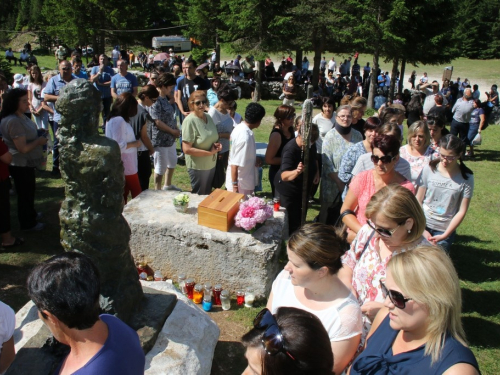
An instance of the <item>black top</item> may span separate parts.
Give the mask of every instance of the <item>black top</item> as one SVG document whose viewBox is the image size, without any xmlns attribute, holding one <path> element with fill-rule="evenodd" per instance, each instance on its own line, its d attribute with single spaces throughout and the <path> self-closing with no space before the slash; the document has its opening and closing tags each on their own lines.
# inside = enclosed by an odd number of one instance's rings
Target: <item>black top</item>
<svg viewBox="0 0 500 375">
<path fill-rule="evenodd" d="M 436 105 L 429 110 L 428 115 L 428 116 L 439 117 L 443 120 L 442 121 L 446 123 L 446 114 L 447 108 L 444 106 L 438 106 Z"/>
<path fill-rule="evenodd" d="M 303 182 L 303 173 L 296 177 L 294 180 L 285 182 L 281 178 L 282 171 L 290 171 L 295 170 L 301 161 L 302 151 L 300 147 L 298 146 L 296 141 L 288 143 L 284 148 L 282 154 L 282 160 L 281 167 L 275 177 L 275 182 L 276 189 L 280 194 L 289 196 L 296 195 L 300 196 L 302 194 Z M 309 152 L 309 166 L 308 170 L 309 174 L 308 187 L 308 191 L 311 187 L 317 170 L 316 159 L 317 150 L 315 144 L 313 144 Z"/>
<path fill-rule="evenodd" d="M 408 110 L 407 125 L 408 127 L 412 125 L 415 122 L 420 120 L 420 116 L 423 115 L 423 111 L 421 107 L 419 109 L 413 110 Z"/>
<path fill-rule="evenodd" d="M 202 78 L 197 75 L 193 80 L 189 80 L 185 75 L 183 78 L 177 81 L 177 90 L 181 92 L 181 100 L 184 108 L 182 109 L 186 112 L 189 112 L 188 100 L 190 96 L 194 91 L 199 90 L 208 90 L 210 87 L 210 83 L 206 81 Z"/>
<path fill-rule="evenodd" d="M 281 157 L 282 155 L 283 150 L 286 144 L 291 140 L 295 138 L 293 127 L 290 127 L 289 130 L 291 136 L 290 138 L 286 138 L 283 133 L 281 129 L 277 128 L 273 128 L 271 134 L 277 132 L 280 134 L 281 138 L 281 144 L 274 157 Z M 270 169 L 269 167 L 270 172 L 273 171 L 277 172 L 280 168 L 280 165 L 270 165 Z"/>
<path fill-rule="evenodd" d="M 355 124 L 351 124 L 351 128 L 356 130 L 361 133 L 362 137 L 363 135 L 363 140 L 365 139 L 364 130 L 364 126 L 366 122 L 364 119 L 359 119 L 357 123 Z"/>
</svg>

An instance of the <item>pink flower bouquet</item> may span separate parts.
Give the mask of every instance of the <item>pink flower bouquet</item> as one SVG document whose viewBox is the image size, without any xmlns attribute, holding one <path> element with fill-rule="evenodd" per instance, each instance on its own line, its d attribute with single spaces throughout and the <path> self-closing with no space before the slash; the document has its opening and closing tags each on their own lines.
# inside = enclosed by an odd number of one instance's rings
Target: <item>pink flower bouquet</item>
<svg viewBox="0 0 500 375">
<path fill-rule="evenodd" d="M 273 209 L 271 206 L 267 205 L 264 199 L 256 197 L 251 197 L 250 199 L 244 202 L 240 203 L 240 207 L 238 212 L 235 218 L 235 225 L 247 231 L 252 232 L 259 224 L 263 224 L 267 219 L 273 216 Z"/>
</svg>

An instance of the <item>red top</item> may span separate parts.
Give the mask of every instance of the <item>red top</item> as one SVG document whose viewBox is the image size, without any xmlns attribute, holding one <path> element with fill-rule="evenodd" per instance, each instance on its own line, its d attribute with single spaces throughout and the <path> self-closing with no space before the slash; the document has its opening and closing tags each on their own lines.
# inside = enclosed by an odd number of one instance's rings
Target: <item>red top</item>
<svg viewBox="0 0 500 375">
<path fill-rule="evenodd" d="M 9 178 L 9 173 L 8 164 L 4 163 L 5 162 L 0 161 L 0 181 L 3 181 Z M 0 140 L 0 156 L 2 156 L 6 153 L 8 152 L 8 148 L 2 140 Z"/>
</svg>

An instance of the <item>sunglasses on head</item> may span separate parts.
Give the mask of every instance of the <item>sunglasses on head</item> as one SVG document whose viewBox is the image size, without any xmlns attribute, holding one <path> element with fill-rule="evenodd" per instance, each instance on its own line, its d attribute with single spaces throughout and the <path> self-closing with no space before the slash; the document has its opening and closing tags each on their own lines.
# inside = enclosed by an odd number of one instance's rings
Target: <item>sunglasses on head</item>
<svg viewBox="0 0 500 375">
<path fill-rule="evenodd" d="M 205 100 L 201 101 L 192 101 L 190 102 L 196 105 L 196 106 L 205 105 L 207 104 L 207 101 Z"/>
<path fill-rule="evenodd" d="M 384 164 L 387 164 L 391 162 L 395 157 L 396 156 L 386 155 L 380 157 L 372 154 L 371 157 L 371 159 L 374 164 L 378 164 L 379 160 L 380 161 Z"/>
<path fill-rule="evenodd" d="M 281 352 L 285 353 L 287 355 L 293 360 L 295 359 L 284 347 L 284 339 L 279 328 L 276 320 L 271 312 L 266 308 L 259 312 L 254 320 L 253 324 L 256 329 L 265 329 L 264 333 L 262 337 L 262 343 L 266 353 L 273 356 Z"/>
<path fill-rule="evenodd" d="M 397 225 L 397 227 L 391 230 L 384 228 L 377 228 L 374 223 L 370 220 L 367 221 L 367 222 L 370 227 L 377 232 L 380 236 L 388 238 L 392 236 L 400 226 L 404 224 L 405 223 L 401 223 Z"/>
<path fill-rule="evenodd" d="M 384 297 L 385 299 L 388 295 L 391 301 L 394 305 L 396 307 L 400 309 L 404 309 L 406 306 L 406 302 L 407 302 L 413 299 L 412 298 L 408 298 L 403 296 L 403 294 L 397 291 L 392 290 L 388 290 L 385 284 L 381 281 L 380 280 L 381 289 Z"/>
</svg>

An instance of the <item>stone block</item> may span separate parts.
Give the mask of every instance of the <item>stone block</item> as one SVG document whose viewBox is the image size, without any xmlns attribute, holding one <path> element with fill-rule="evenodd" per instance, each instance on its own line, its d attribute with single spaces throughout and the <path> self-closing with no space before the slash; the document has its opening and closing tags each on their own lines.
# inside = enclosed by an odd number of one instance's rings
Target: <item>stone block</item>
<svg viewBox="0 0 500 375">
<path fill-rule="evenodd" d="M 152 349 L 146 356 L 145 375 L 167 374 L 172 375 L 210 375 L 212 362 L 220 331 L 217 325 L 210 317 L 191 301 L 181 294 L 170 282 L 141 282 L 146 286 L 177 295 L 178 301 L 173 311 L 167 320 Z"/>
<path fill-rule="evenodd" d="M 197 225 L 197 206 L 207 196 L 190 195 L 190 207 L 186 214 L 178 213 L 174 208 L 172 201 L 177 192 L 146 190 L 126 205 L 123 214 L 131 229 L 130 249 L 136 261 L 146 261 L 153 270 L 160 270 L 162 274 L 174 279 L 179 273 L 183 273 L 199 282 L 221 283 L 223 287 L 233 292 L 237 289 L 251 287 L 259 297 L 268 297 L 274 279 L 281 268 L 278 261 L 283 239 L 287 238 L 288 226 L 284 210 L 275 213 L 274 217 L 266 221 L 265 225 L 251 235 L 234 226 L 228 233 Z"/>
</svg>

